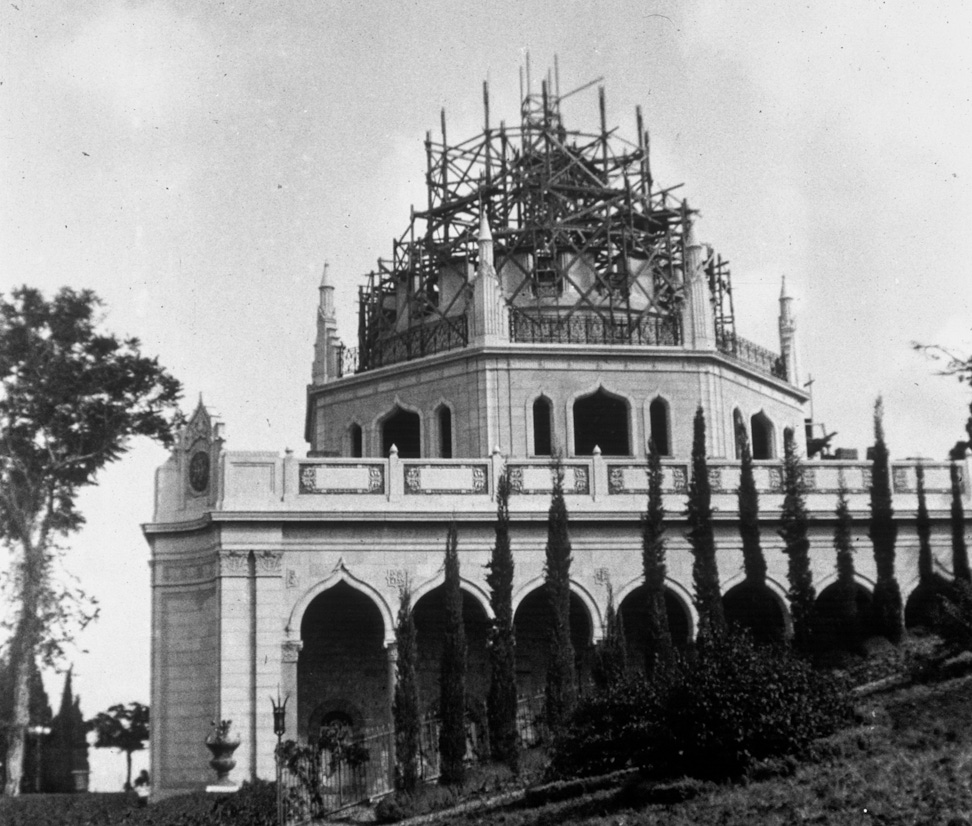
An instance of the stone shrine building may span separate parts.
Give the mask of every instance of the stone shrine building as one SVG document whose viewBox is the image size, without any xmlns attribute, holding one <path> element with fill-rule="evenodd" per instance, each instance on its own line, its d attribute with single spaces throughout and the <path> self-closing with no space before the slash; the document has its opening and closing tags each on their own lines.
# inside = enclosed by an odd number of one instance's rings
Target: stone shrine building
<svg viewBox="0 0 972 826">
<path fill-rule="evenodd" d="M 602 636 L 610 589 L 624 620 L 632 662 L 642 662 L 646 631 L 640 518 L 647 505 L 646 454 L 650 438 L 664 457 L 669 620 L 679 645 L 696 633 L 690 554 L 684 516 L 695 410 L 704 407 L 720 576 L 730 620 L 741 609 L 732 596 L 744 577 L 735 497 L 739 474 L 736 426 L 745 427 L 754 452 L 768 579 L 760 615 L 769 633 L 788 633 L 786 559 L 778 536 L 784 430 L 791 427 L 804 454 L 813 431 L 798 365 L 793 301 L 783 288 L 779 301 L 779 355 L 736 334 L 730 268 L 721 256 L 696 237 L 693 210 L 653 182 L 640 110 L 635 141 L 624 140 L 606 124 L 603 89 L 599 98 L 600 129 L 572 131 L 562 122 L 560 91 L 544 82 L 539 93 L 527 87 L 516 128 L 492 125 L 485 85 L 483 132 L 467 141 L 449 145 L 443 116 L 441 137 L 426 136 L 428 200 L 360 291 L 358 342 L 349 349 L 338 336 L 333 287 L 327 266 L 320 286 L 312 377 L 306 396 L 306 456 L 227 450 L 221 426 L 200 403 L 156 478 L 155 514 L 143 530 L 152 550 L 152 772 L 157 792 L 202 788 L 213 778 L 204 744 L 212 719 L 230 719 L 241 738 L 234 780 L 274 777 L 272 696 L 287 695 L 287 737 L 313 738 L 323 723 L 341 720 L 357 730 L 390 722 L 395 672 L 394 624 L 401 588 L 410 587 L 418 632 L 420 685 L 426 706 L 436 703 L 445 539 L 450 521 L 458 524 L 471 695 L 484 698 L 488 682 L 487 637 L 491 614 L 485 568 L 494 540 L 496 479 L 509 473 L 518 682 L 523 696 L 543 691 L 548 607 L 542 589 L 552 455 L 562 455 L 573 552 L 571 630 L 583 682 L 593 646 Z M 832 536 L 838 487 L 846 485 L 854 518 L 860 600 L 867 602 L 876 574 L 866 529 L 870 463 L 825 455 L 827 447 L 812 439 L 806 469 L 814 583 L 823 601 L 836 575 Z M 917 585 L 916 461 L 892 462 L 895 513 L 899 521 L 897 572 L 905 600 Z M 950 472 L 948 463 L 924 462 L 933 546 L 948 575 Z"/>
</svg>

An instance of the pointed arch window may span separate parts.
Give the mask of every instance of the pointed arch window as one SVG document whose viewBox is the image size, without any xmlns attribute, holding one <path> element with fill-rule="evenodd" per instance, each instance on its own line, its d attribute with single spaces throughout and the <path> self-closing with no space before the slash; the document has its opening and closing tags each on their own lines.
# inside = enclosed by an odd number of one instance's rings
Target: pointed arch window
<svg viewBox="0 0 972 826">
<path fill-rule="evenodd" d="M 397 446 L 399 458 L 421 458 L 420 416 L 416 413 L 399 407 L 382 422 L 382 455 L 387 457 L 393 445 Z"/>
<path fill-rule="evenodd" d="M 363 455 L 363 446 L 362 429 L 360 425 L 356 423 L 352 423 L 349 429 L 350 445 L 350 452 L 352 457 L 360 459 Z"/>
<path fill-rule="evenodd" d="M 666 400 L 661 397 L 656 397 L 649 406 L 649 416 L 650 436 L 659 455 L 664 456 L 672 455 L 669 421 L 669 406 Z"/>
<path fill-rule="evenodd" d="M 628 405 L 623 399 L 609 394 L 602 389 L 590 395 L 579 399 L 574 404 L 573 412 L 574 430 L 574 447 L 575 455 L 591 455 L 595 447 L 599 447 L 602 455 L 613 456 L 629 456 Z"/>
<path fill-rule="evenodd" d="M 452 409 L 447 405 L 443 404 L 438 409 L 437 416 L 439 443 L 439 457 L 448 459 L 453 457 L 452 440 Z"/>
<path fill-rule="evenodd" d="M 552 409 L 550 400 L 542 396 L 534 400 L 532 413 L 533 417 L 534 456 L 552 456 L 552 429 L 551 420 Z"/>
<path fill-rule="evenodd" d="M 774 426 L 767 415 L 762 411 L 751 417 L 752 451 L 753 459 L 773 459 L 775 454 L 774 445 L 775 441 Z"/>
</svg>

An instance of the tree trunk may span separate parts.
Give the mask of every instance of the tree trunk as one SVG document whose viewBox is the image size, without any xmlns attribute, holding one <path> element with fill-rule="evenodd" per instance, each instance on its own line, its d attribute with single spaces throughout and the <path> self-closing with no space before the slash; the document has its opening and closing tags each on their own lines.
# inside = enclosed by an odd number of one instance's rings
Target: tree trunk
<svg viewBox="0 0 972 826">
<path fill-rule="evenodd" d="M 132 790 L 131 780 L 132 766 L 132 751 L 126 751 L 126 780 L 124 788 L 126 792 Z"/>
<path fill-rule="evenodd" d="M 26 731 L 29 721 L 30 679 L 33 648 L 23 643 L 26 635 L 25 623 L 23 617 L 18 624 L 11 655 L 13 670 L 13 703 L 11 724 L 8 735 L 6 759 L 7 776 L 4 792 L 7 796 L 19 796 L 23 771 Z"/>
</svg>

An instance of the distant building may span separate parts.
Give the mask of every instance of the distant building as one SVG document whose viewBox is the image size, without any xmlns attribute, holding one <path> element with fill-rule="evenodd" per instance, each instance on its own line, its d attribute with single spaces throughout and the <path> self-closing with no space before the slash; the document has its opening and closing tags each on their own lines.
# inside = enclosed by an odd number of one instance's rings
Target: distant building
<svg viewBox="0 0 972 826">
<path fill-rule="evenodd" d="M 638 112 L 636 141 L 624 142 L 604 122 L 591 133 L 568 130 L 562 122 L 559 91 L 544 84 L 539 94 L 526 90 L 518 128 L 491 125 L 487 94 L 483 132 L 455 145 L 428 135 L 428 201 L 361 289 L 357 348 L 345 348 L 338 336 L 331 277 L 326 266 L 321 284 L 312 375 L 306 398 L 307 457 L 225 450 L 223 432 L 200 403 L 158 476 L 155 516 L 144 528 L 153 558 L 152 775 L 157 791 L 202 787 L 212 776 L 203 742 L 212 719 L 231 719 L 241 738 L 234 778 L 272 777 L 274 738 L 269 697 L 288 693 L 287 735 L 313 739 L 323 722 L 341 720 L 358 729 L 389 722 L 395 668 L 394 623 L 401 587 L 411 587 L 419 638 L 421 683 L 427 703 L 436 701 L 443 552 L 449 520 L 458 521 L 472 695 L 485 696 L 490 609 L 484 567 L 493 543 L 496 479 L 505 469 L 511 480 L 518 677 L 524 695 L 541 691 L 545 674 L 547 609 L 542 586 L 552 454 L 563 455 L 572 544 L 572 632 L 582 675 L 603 627 L 610 583 L 637 663 L 645 644 L 640 517 L 646 506 L 646 447 L 651 438 L 665 457 L 670 622 L 680 645 L 691 639 L 697 626 L 684 512 L 695 409 L 705 408 L 721 578 L 729 614 L 741 610 L 731 597 L 743 574 L 736 513 L 737 422 L 745 426 L 754 450 L 769 578 L 760 612 L 771 633 L 788 633 L 786 562 L 778 537 L 783 432 L 790 427 L 805 450 L 808 396 L 800 382 L 792 298 L 780 293 L 779 356 L 737 335 L 728 263 L 696 238 L 692 209 L 652 182 L 646 134 Z M 808 503 L 813 519 L 813 569 L 818 593 L 834 581 L 833 514 L 839 484 L 847 485 L 857 525 L 857 564 L 864 603 L 876 574 L 865 524 L 871 465 L 848 456 L 807 462 Z M 897 570 L 906 598 L 916 585 L 915 460 L 893 463 L 894 504 L 901 523 Z M 935 550 L 948 560 L 949 466 L 925 462 Z"/>
</svg>

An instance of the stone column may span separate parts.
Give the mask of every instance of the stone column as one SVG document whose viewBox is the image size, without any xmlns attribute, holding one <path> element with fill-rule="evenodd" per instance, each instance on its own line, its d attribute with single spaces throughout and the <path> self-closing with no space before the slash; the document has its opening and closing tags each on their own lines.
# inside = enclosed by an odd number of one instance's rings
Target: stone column
<svg viewBox="0 0 972 826">
<path fill-rule="evenodd" d="M 252 562 L 249 551 L 224 551 L 219 554 L 220 565 L 218 594 L 219 606 L 219 707 L 215 714 L 219 719 L 232 720 L 232 729 L 242 740 L 233 756 L 237 764 L 230 776 L 235 783 L 250 778 L 253 758 L 253 670 L 252 595 L 251 582 Z"/>
<path fill-rule="evenodd" d="M 388 713 L 390 725 L 394 728 L 394 714 L 393 714 L 398 655 L 396 642 L 387 642 L 386 651 L 388 667 Z M 396 761 L 395 739 L 393 735 L 390 739 L 390 745 L 388 759 L 389 787 L 394 788 Z"/>
<path fill-rule="evenodd" d="M 273 733 L 273 721 L 271 697 L 284 696 L 281 668 L 281 641 L 284 621 L 281 616 L 282 586 L 282 552 L 265 550 L 255 554 L 254 567 L 255 578 L 254 613 L 254 752 L 253 771 L 256 776 L 268 779 L 275 776 L 274 752 L 277 739 Z"/>
<path fill-rule="evenodd" d="M 285 738 L 298 740 L 298 722 L 297 718 L 298 696 L 298 659 L 303 643 L 298 639 L 287 639 L 282 644 L 280 650 L 280 688 L 282 696 L 288 697 L 286 712 L 286 731 Z"/>
</svg>

